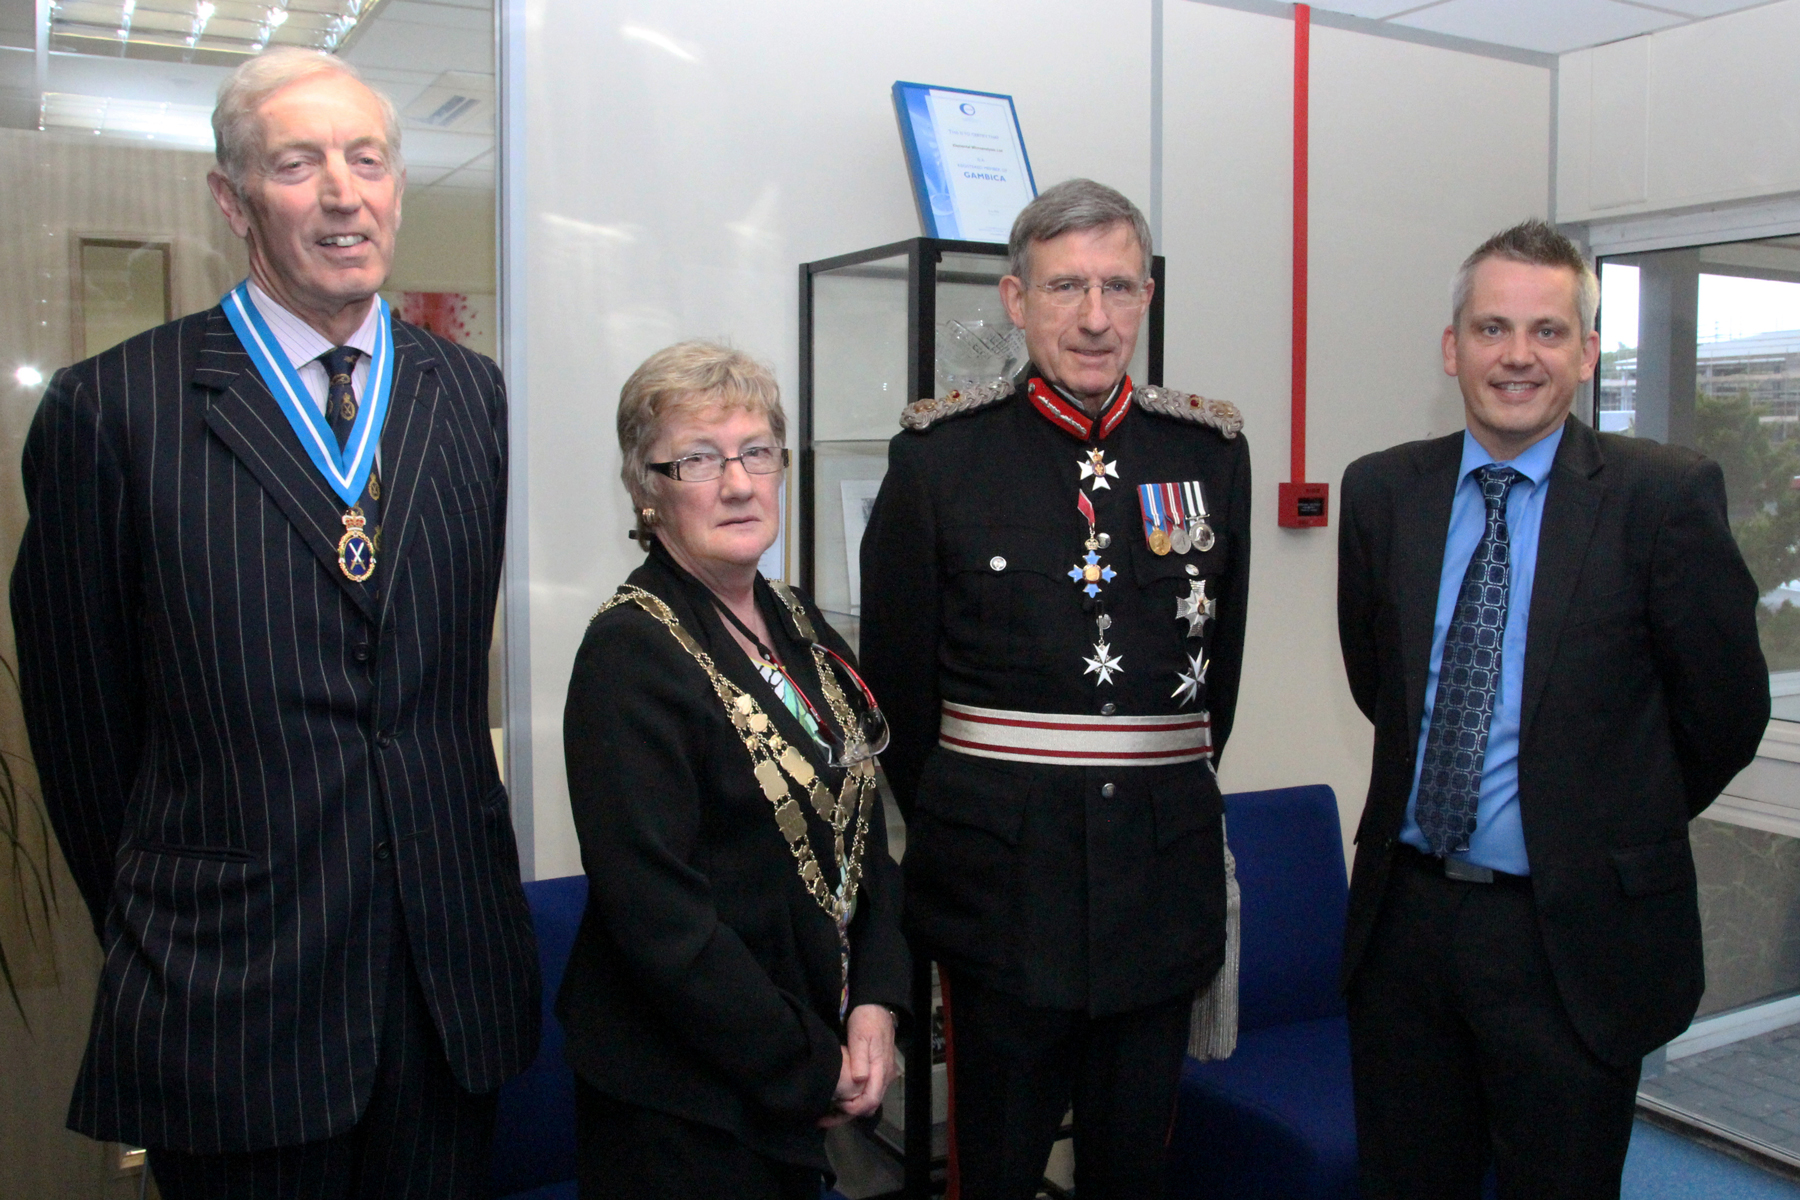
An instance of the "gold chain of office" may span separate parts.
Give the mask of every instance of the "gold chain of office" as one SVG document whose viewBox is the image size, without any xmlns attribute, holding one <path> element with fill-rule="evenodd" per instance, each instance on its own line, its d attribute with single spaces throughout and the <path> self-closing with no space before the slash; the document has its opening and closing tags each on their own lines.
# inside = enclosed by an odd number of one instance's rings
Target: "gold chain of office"
<svg viewBox="0 0 1800 1200">
<path fill-rule="evenodd" d="M 872 760 L 865 759 L 848 768 L 839 795 L 833 796 L 803 752 L 783 739 L 754 697 L 727 679 L 660 598 L 645 590 L 627 585 L 601 607 L 597 616 L 630 601 L 665 626 L 706 673 L 751 758 L 753 773 L 773 808 L 775 820 L 795 859 L 800 879 L 823 910 L 842 928 L 853 910 L 860 885 L 868 823 L 866 797 L 876 787 Z M 772 589 L 788 608 L 803 636 L 809 641 L 827 704 L 846 745 L 855 730 L 854 716 L 796 595 L 781 581 L 769 581 Z M 842 888 L 836 893 L 825 879 L 808 835 L 805 818 L 789 784 L 790 778 L 809 799 L 816 813 L 831 829 Z M 853 831 L 847 858 L 845 852 L 845 833 Z"/>
</svg>

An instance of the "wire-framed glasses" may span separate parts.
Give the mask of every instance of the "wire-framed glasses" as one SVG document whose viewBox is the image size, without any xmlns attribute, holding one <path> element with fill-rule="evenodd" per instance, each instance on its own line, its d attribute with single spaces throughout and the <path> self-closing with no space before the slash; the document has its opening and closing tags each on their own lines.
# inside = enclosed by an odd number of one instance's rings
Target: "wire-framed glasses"
<svg viewBox="0 0 1800 1200">
<path fill-rule="evenodd" d="M 1064 277 L 1033 285 L 1053 307 L 1072 308 L 1083 303 L 1089 290 L 1098 288 L 1103 306 L 1108 310 L 1116 312 L 1129 311 L 1142 306 L 1146 295 L 1146 284 L 1136 279 L 1117 277 L 1101 281 L 1091 281 L 1070 277 Z"/>
<path fill-rule="evenodd" d="M 648 467 L 681 482 L 705 482 L 721 477 L 730 463 L 739 462 L 746 472 L 753 475 L 767 475 L 777 473 L 790 465 L 790 451 L 786 448 L 771 446 L 753 446 L 743 450 L 738 456 L 726 456 L 717 452 L 699 452 L 666 462 L 648 463 Z"/>
</svg>

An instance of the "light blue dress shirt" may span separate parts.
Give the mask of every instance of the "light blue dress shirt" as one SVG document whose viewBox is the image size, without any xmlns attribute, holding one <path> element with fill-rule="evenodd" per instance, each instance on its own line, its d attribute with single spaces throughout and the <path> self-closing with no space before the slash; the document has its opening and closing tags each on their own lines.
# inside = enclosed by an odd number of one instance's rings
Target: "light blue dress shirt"
<svg viewBox="0 0 1800 1200">
<path fill-rule="evenodd" d="M 1550 472 L 1564 430 L 1560 427 L 1508 463 L 1522 474 L 1507 494 L 1506 515 L 1511 547 L 1511 587 L 1502 650 L 1501 672 L 1482 773 L 1475 828 L 1468 850 L 1449 857 L 1518 876 L 1530 874 L 1518 803 L 1518 760 L 1521 708 L 1528 626 L 1540 529 Z M 1434 707 L 1446 637 L 1468 565 L 1486 527 L 1486 509 L 1475 471 L 1497 461 L 1465 430 L 1459 480 L 1453 500 L 1435 616 L 1431 654 L 1412 785 L 1400 840 L 1424 852 L 1428 846 L 1415 818 L 1419 781 Z"/>
</svg>

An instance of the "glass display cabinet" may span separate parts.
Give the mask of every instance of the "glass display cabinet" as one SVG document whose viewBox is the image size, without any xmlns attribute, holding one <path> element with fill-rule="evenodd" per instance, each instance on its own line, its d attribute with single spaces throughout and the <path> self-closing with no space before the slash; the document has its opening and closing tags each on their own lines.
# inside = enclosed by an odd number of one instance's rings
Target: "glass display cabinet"
<svg viewBox="0 0 1800 1200">
<path fill-rule="evenodd" d="M 800 358 L 798 432 L 797 579 L 854 649 L 859 646 L 860 582 L 857 560 L 862 530 L 886 468 L 888 440 L 900 430 L 899 415 L 908 403 L 1013 374 L 1026 360 L 1023 334 L 1010 323 L 1000 299 L 997 282 L 1008 273 L 1005 245 L 919 237 L 800 266 Z M 1129 372 L 1137 383 L 1161 383 L 1164 299 L 1163 258 L 1152 260 L 1156 288 Z"/>
</svg>

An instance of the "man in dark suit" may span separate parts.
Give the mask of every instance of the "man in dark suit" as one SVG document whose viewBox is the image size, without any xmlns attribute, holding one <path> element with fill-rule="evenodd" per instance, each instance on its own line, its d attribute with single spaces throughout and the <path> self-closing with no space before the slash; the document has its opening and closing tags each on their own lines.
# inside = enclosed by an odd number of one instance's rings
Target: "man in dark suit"
<svg viewBox="0 0 1800 1200">
<path fill-rule="evenodd" d="M 1693 451 L 1594 431 L 1568 415 L 1577 389 L 1597 365 L 1597 280 L 1574 244 L 1533 220 L 1490 238 L 1461 267 L 1442 344 L 1446 372 L 1459 378 L 1468 426 L 1462 434 L 1399 446 L 1352 463 L 1343 480 L 1339 597 L 1341 643 L 1354 699 L 1376 727 L 1371 787 L 1357 836 L 1345 958 L 1364 1197 L 1476 1197 L 1489 1164 L 1497 1166 L 1501 1197 L 1617 1197 L 1642 1057 L 1686 1028 L 1704 990 L 1700 930 L 1687 825 L 1753 757 L 1769 715 L 1767 676 L 1753 616 L 1758 594 L 1729 530 L 1721 469 Z"/>
<path fill-rule="evenodd" d="M 163 325 L 58 374 L 44 397 L 25 450 L 24 481 L 31 514 L 11 586 L 28 725 L 53 823 L 105 951 L 98 1000 L 68 1123 L 93 1138 L 144 1144 L 164 1197 L 445 1197 L 473 1195 L 484 1183 L 496 1087 L 534 1057 L 539 1009 L 536 958 L 509 815 L 488 732 L 486 659 L 501 564 L 506 473 L 505 389 L 493 362 L 391 318 L 377 294 L 391 263 L 404 179 L 394 107 L 328 55 L 279 50 L 250 61 L 225 82 L 214 119 L 220 163 L 208 181 L 232 229 L 247 240 L 251 275 L 216 308 Z"/>
</svg>

